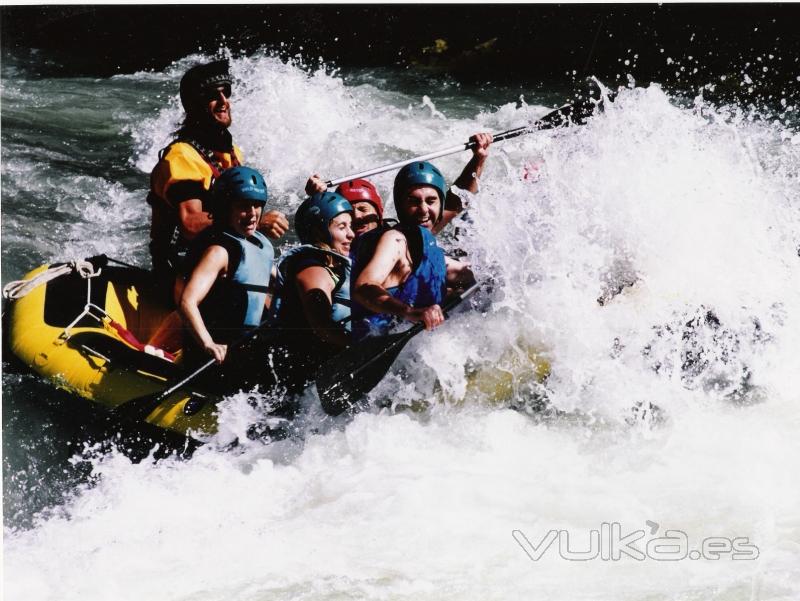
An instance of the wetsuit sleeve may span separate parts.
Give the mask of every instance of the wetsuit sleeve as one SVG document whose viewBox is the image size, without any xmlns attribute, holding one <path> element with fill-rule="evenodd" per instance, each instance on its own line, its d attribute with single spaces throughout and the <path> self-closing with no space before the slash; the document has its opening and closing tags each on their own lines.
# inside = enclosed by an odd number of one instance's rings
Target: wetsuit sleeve
<svg viewBox="0 0 800 601">
<path fill-rule="evenodd" d="M 186 200 L 193 198 L 202 198 L 203 194 L 210 186 L 212 172 L 204 158 L 199 155 L 195 149 L 188 144 L 182 143 L 176 143 L 171 146 L 156 166 L 151 177 L 152 190 L 158 196 L 175 206 Z"/>
</svg>

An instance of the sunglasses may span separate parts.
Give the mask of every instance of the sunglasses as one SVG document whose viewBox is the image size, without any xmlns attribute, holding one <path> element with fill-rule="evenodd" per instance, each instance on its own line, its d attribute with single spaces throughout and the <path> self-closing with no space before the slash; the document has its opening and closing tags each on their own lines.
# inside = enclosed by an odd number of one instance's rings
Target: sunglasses
<svg viewBox="0 0 800 601">
<path fill-rule="evenodd" d="M 208 88 L 209 89 L 205 90 L 206 100 L 209 101 L 216 99 L 221 92 L 226 98 L 230 98 L 232 94 L 232 89 L 230 84 L 221 84 L 221 85 Z"/>
</svg>

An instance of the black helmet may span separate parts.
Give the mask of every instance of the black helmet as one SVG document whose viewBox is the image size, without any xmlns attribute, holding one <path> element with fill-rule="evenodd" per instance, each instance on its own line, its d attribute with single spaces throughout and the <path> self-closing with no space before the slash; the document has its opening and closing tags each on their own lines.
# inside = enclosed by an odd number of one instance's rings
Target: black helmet
<svg viewBox="0 0 800 601">
<path fill-rule="evenodd" d="M 222 85 L 230 87 L 232 82 L 229 72 L 229 63 L 227 59 L 215 61 L 210 63 L 197 65 L 189 69 L 182 78 L 180 84 L 180 96 L 184 109 L 188 112 L 196 103 L 205 90 Z"/>
</svg>

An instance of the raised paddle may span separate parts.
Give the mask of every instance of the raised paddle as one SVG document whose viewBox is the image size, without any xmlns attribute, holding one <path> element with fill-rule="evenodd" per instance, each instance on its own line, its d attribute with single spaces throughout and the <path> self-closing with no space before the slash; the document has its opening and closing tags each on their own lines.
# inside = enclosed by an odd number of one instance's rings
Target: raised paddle
<svg viewBox="0 0 800 601">
<path fill-rule="evenodd" d="M 422 323 L 418 323 L 409 329 L 403 332 L 386 336 L 365 338 L 349 349 L 325 363 L 318 371 L 316 377 L 316 386 L 323 409 L 330 415 L 337 415 L 349 408 L 355 406 L 362 396 L 374 388 L 383 378 L 405 345 L 425 328 Z M 442 308 L 446 314 L 479 288 L 481 284 L 477 283 L 462 293 L 446 301 Z"/>
<path fill-rule="evenodd" d="M 113 408 L 112 412 L 125 419 L 139 421 L 144 419 L 171 395 L 197 378 L 201 374 L 216 363 L 216 359 L 211 358 L 191 373 L 180 380 L 170 385 L 156 396 L 146 395 L 128 400 Z M 249 330 L 243 335 L 228 346 L 228 352 L 243 345 L 257 334 L 262 331 L 268 320 L 263 320 L 259 325 Z"/>
<path fill-rule="evenodd" d="M 570 124 L 581 124 L 593 114 L 595 108 L 602 103 L 602 96 L 598 95 L 597 99 L 593 101 L 594 93 L 600 91 L 598 85 L 590 80 L 589 85 L 592 89 L 588 89 L 576 95 L 576 99 L 573 103 L 563 105 L 530 124 L 502 132 L 493 135 L 493 142 L 498 142 L 538 131 L 556 128 Z M 400 161 L 324 182 L 328 188 L 359 178 L 364 178 L 390 171 L 399 169 L 410 163 L 428 161 L 474 148 L 476 142 L 468 141 L 464 143 L 416 157 Z"/>
</svg>

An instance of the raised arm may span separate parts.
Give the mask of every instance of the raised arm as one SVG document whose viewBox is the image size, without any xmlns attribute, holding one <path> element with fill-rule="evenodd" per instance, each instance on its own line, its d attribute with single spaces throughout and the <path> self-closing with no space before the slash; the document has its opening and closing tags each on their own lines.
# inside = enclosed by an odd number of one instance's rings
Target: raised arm
<svg viewBox="0 0 800 601">
<path fill-rule="evenodd" d="M 305 186 L 305 190 L 306 194 L 310 196 L 316 193 L 321 193 L 326 191 L 327 187 L 325 183 L 322 179 L 320 175 L 315 173 L 311 175 L 307 181 Z"/>
<path fill-rule="evenodd" d="M 489 147 L 492 142 L 492 135 L 488 133 L 478 133 L 470 137 L 470 142 L 475 140 L 476 144 L 472 151 L 473 155 L 465 166 L 461 173 L 453 184 L 459 188 L 475 194 L 478 190 L 478 182 L 483 173 L 484 165 L 489 153 Z M 434 233 L 438 233 L 454 218 L 463 211 L 463 204 L 461 198 L 449 190 L 446 195 L 443 217 L 435 227 Z"/>
</svg>

